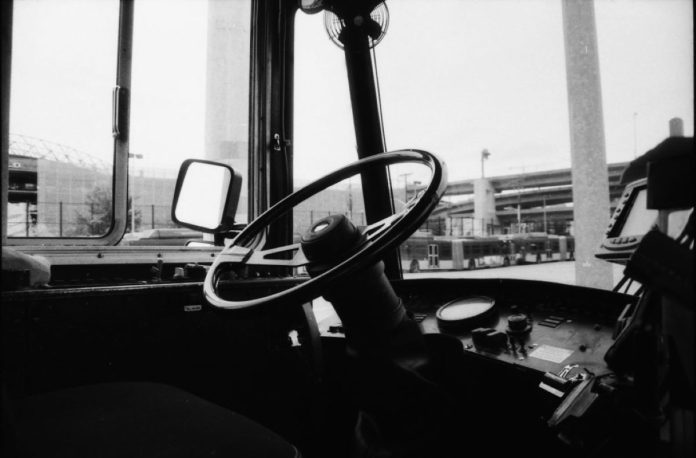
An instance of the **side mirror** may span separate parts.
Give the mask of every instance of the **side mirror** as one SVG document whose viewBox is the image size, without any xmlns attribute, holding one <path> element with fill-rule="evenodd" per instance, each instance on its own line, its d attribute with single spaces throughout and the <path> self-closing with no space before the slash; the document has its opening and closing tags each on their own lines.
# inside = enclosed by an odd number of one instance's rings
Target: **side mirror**
<svg viewBox="0 0 696 458">
<path fill-rule="evenodd" d="M 242 178 L 240 174 L 236 172 L 228 165 L 210 161 L 189 159 L 182 163 L 177 180 L 173 199 L 172 212 L 172 220 L 179 225 L 207 233 L 215 233 L 222 232 L 232 229 L 240 194 Z"/>
</svg>

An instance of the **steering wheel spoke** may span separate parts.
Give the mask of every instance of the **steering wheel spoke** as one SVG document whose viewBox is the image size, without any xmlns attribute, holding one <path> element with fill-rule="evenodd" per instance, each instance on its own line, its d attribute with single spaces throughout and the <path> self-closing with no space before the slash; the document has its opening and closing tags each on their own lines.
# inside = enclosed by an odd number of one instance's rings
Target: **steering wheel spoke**
<svg viewBox="0 0 696 458">
<path fill-rule="evenodd" d="M 375 238 L 401 219 L 416 205 L 418 201 L 423 195 L 423 191 L 421 190 L 407 202 L 402 210 L 379 221 L 363 228 L 363 232 L 370 241 Z"/>
<path fill-rule="evenodd" d="M 300 243 L 264 250 L 257 250 L 252 252 L 245 264 L 252 265 L 266 265 L 290 267 L 300 267 L 305 265 L 309 262 L 303 252 Z"/>
<path fill-rule="evenodd" d="M 394 214 L 375 223 L 368 225 L 361 230 L 368 240 L 373 240 L 387 230 L 396 222 L 405 216 L 408 210 L 404 210 Z"/>
<path fill-rule="evenodd" d="M 254 250 L 254 249 L 235 245 L 228 247 L 219 254 L 219 263 L 233 263 L 247 265 L 264 265 L 271 266 L 292 267 L 297 268 L 305 265 L 309 262 L 303 252 L 300 243 L 264 250 Z"/>
<path fill-rule="evenodd" d="M 218 261 L 221 263 L 232 263 L 245 264 L 253 253 L 253 250 L 249 248 L 240 246 L 232 245 L 222 250 L 218 256 Z"/>
</svg>

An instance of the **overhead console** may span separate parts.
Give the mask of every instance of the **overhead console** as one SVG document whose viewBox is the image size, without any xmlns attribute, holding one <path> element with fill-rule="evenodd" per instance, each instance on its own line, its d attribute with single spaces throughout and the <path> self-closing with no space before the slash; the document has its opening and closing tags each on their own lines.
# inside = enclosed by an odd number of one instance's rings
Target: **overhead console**
<svg viewBox="0 0 696 458">
<path fill-rule="evenodd" d="M 666 140 L 644 155 L 632 162 L 624 173 L 622 180 L 626 187 L 608 225 L 605 238 L 595 254 L 597 258 L 620 264 L 626 264 L 641 243 L 646 234 L 654 229 L 658 229 L 673 239 L 677 239 L 685 229 L 693 209 L 693 187 L 691 183 L 693 171 L 693 158 L 688 151 L 693 143 L 693 138 L 673 137 Z M 663 210 L 662 217 L 659 210 Z"/>
<path fill-rule="evenodd" d="M 613 262 L 625 264 L 646 233 L 657 224 L 658 210 L 647 209 L 647 179 L 641 179 L 627 185 L 622 197 L 613 214 L 604 239 L 596 255 L 598 258 Z"/>
</svg>

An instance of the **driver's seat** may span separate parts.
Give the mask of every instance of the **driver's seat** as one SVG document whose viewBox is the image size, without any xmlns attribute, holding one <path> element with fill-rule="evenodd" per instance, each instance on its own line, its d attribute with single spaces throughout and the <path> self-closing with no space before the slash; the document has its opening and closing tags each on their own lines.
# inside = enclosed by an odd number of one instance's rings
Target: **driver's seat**
<svg viewBox="0 0 696 458">
<path fill-rule="evenodd" d="M 15 402 L 11 421 L 13 431 L 10 438 L 11 456 L 36 457 L 92 457 L 96 458 L 151 457 L 270 457 L 296 458 L 300 456 L 298 450 L 279 436 L 256 422 L 172 386 L 153 383 L 134 383 L 120 382 L 77 387 L 34 396 Z"/>
</svg>

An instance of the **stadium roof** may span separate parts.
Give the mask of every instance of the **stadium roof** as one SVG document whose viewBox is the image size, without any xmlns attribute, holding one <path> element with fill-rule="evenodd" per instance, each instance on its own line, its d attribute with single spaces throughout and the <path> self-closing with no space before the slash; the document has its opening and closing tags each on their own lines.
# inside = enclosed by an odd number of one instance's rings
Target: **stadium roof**
<svg viewBox="0 0 696 458">
<path fill-rule="evenodd" d="M 93 169 L 91 170 L 109 172 L 112 168 L 110 163 L 68 146 L 42 139 L 24 135 L 16 134 L 10 134 L 9 139 L 9 151 L 11 155 L 18 155 L 72 164 L 84 168 Z"/>
</svg>

